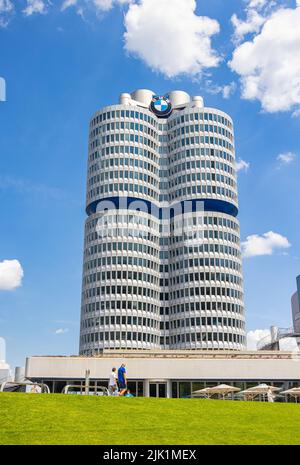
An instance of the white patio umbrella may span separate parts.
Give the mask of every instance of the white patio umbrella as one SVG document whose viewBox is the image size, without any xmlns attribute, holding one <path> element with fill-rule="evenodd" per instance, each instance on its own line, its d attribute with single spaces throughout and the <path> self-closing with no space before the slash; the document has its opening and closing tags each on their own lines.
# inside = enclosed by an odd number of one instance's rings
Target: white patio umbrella
<svg viewBox="0 0 300 465">
<path fill-rule="evenodd" d="M 198 390 L 192 392 L 192 396 L 193 395 L 196 397 L 201 397 L 203 396 L 209 398 L 209 388 L 206 388 Z"/>
<path fill-rule="evenodd" d="M 297 388 L 292 388 L 285 391 L 282 391 L 281 394 L 290 395 L 290 396 L 295 398 L 297 403 L 297 398 L 300 397 L 300 387 L 295 387 Z"/>
<path fill-rule="evenodd" d="M 267 393 L 269 389 L 273 392 L 281 390 L 280 389 L 280 388 L 270 385 L 269 385 L 265 383 L 262 383 L 258 385 L 247 389 L 247 391 L 258 391 L 261 393 Z"/>
<path fill-rule="evenodd" d="M 280 388 L 275 387 L 270 385 L 265 384 L 267 383 L 262 383 L 258 385 L 247 389 L 241 392 L 245 397 L 252 398 L 252 399 L 258 395 L 263 395 L 267 394 L 269 390 L 271 390 L 273 394 L 276 391 L 280 391 Z"/>
<path fill-rule="evenodd" d="M 226 398 L 224 397 L 230 393 L 237 392 L 241 391 L 240 390 L 240 388 L 224 384 L 221 384 L 210 388 L 208 388 L 211 395 L 215 394 L 219 394 L 223 396 L 223 399 Z"/>
</svg>

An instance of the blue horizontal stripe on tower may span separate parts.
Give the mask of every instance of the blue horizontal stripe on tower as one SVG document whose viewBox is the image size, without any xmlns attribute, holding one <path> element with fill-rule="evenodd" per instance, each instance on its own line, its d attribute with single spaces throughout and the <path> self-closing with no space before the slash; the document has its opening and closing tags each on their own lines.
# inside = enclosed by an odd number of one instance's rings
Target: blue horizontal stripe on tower
<svg viewBox="0 0 300 465">
<path fill-rule="evenodd" d="M 167 207 L 159 207 L 152 202 L 141 198 L 129 197 L 107 197 L 90 203 L 87 207 L 86 210 L 87 215 L 91 215 L 106 208 L 104 202 L 112 203 L 114 209 L 124 208 L 131 210 L 138 210 L 145 211 L 150 214 L 151 214 L 160 219 L 167 216 L 163 212 L 169 210 L 170 212 L 169 216 L 171 217 L 192 211 L 199 211 L 203 210 L 209 212 L 216 212 L 223 213 L 235 217 L 238 215 L 238 208 L 233 204 L 226 201 L 215 199 L 186 199 L 186 200 L 171 204 Z M 141 205 L 137 204 L 141 201 Z"/>
</svg>

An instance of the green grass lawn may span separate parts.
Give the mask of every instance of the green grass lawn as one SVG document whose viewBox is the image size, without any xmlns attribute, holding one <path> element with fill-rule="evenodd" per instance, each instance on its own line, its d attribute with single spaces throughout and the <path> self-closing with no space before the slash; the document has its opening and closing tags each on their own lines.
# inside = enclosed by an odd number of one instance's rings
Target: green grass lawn
<svg viewBox="0 0 300 465">
<path fill-rule="evenodd" d="M 38 394 L 0 393 L 0 444 L 12 445 L 19 444 L 102 444 L 167 444 L 171 445 L 198 444 L 300 444 L 300 404 L 290 404 L 228 401 L 191 399 L 163 399 L 69 396 L 58 394 L 42 395 Z"/>
</svg>

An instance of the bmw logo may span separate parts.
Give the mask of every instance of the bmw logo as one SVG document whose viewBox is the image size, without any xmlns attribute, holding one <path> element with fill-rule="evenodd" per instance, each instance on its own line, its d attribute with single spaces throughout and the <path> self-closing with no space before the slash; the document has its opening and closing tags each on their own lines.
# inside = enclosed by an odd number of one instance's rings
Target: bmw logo
<svg viewBox="0 0 300 465">
<path fill-rule="evenodd" d="M 167 96 L 161 97 L 163 96 L 158 96 L 154 95 L 151 102 L 150 107 L 151 111 L 155 113 L 158 117 L 168 117 L 172 111 L 172 107 L 170 102 Z"/>
</svg>

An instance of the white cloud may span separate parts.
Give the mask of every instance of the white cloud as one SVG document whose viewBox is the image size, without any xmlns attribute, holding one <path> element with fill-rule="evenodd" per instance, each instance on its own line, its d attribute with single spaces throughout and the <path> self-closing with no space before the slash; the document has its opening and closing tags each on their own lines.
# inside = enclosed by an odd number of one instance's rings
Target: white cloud
<svg viewBox="0 0 300 465">
<path fill-rule="evenodd" d="M 21 265 L 18 260 L 5 260 L 0 263 L 0 290 L 12 290 L 17 288 L 21 286 L 24 273 Z"/>
<path fill-rule="evenodd" d="M 247 172 L 250 166 L 250 163 L 245 161 L 241 159 L 240 159 L 236 161 L 236 170 L 237 172 L 241 171 L 245 171 Z"/>
<path fill-rule="evenodd" d="M 92 2 L 96 8 L 97 9 L 101 11 L 109 11 L 113 6 L 113 0 L 92 0 Z"/>
<path fill-rule="evenodd" d="M 253 40 L 244 42 L 235 49 L 232 59 L 229 63 L 230 68 L 240 75 L 242 90 L 242 98 L 250 100 L 259 100 L 264 110 L 268 112 L 286 111 L 295 109 L 300 103 L 300 20 L 300 7 L 294 9 L 281 8 L 270 15 L 266 21 L 260 33 L 255 36 Z"/>
<path fill-rule="evenodd" d="M 261 27 L 264 23 L 266 19 L 255 10 L 250 8 L 247 12 L 247 16 L 245 21 L 239 19 L 235 13 L 231 18 L 231 21 L 234 28 L 234 41 L 239 42 L 243 39 L 245 35 L 255 32 L 259 32 Z"/>
<path fill-rule="evenodd" d="M 60 335 L 58 334 L 64 334 L 68 332 L 70 330 L 67 328 L 60 328 L 56 330 L 55 330 L 54 334 Z"/>
<path fill-rule="evenodd" d="M 112 9 L 115 4 L 123 5 L 131 3 L 134 0 L 64 0 L 61 9 L 63 11 L 71 7 L 77 7 L 77 13 L 84 17 L 84 11 L 88 8 L 93 8 L 97 10 L 95 11 L 102 12 L 106 12 Z"/>
<path fill-rule="evenodd" d="M 0 358 L 0 370 L 10 370 L 10 368 L 9 364 L 7 364 L 4 360 L 3 362 Z M 9 374 L 8 377 L 10 376 Z M 2 380 L 3 382 L 3 379 Z"/>
<path fill-rule="evenodd" d="M 199 75 L 203 69 L 217 66 L 220 60 L 219 55 L 211 48 L 211 36 L 219 32 L 219 23 L 215 20 L 195 14 L 196 0 L 142 0 L 138 3 L 131 4 L 125 16 L 125 49 L 146 62 L 149 67 L 169 77 L 173 77 L 185 73 L 191 75 Z"/>
<path fill-rule="evenodd" d="M 300 108 L 296 109 L 292 114 L 292 117 L 296 117 L 294 118 L 300 117 Z"/>
<path fill-rule="evenodd" d="M 0 27 L 6 27 L 8 24 L 10 20 L 12 14 L 14 10 L 14 6 L 11 0 L 0 0 Z"/>
<path fill-rule="evenodd" d="M 33 14 L 42 14 L 46 13 L 47 9 L 47 7 L 45 1 L 41 0 L 27 0 L 27 5 L 23 12 L 25 15 L 26 16 L 30 16 Z"/>
<path fill-rule="evenodd" d="M 270 330 L 266 329 L 256 329 L 258 330 L 253 330 L 248 332 L 247 335 L 247 349 L 250 350 L 257 350 L 257 344 L 261 339 L 267 337 L 265 338 L 270 337 Z"/>
<path fill-rule="evenodd" d="M 224 99 L 227 99 L 235 92 L 236 88 L 237 87 L 235 82 L 233 80 L 230 84 L 226 85 L 223 86 L 222 90 L 222 94 Z"/>
<path fill-rule="evenodd" d="M 213 83 L 213 81 L 209 79 L 206 79 L 204 83 L 204 90 L 208 93 L 213 95 L 222 94 L 223 98 L 227 99 L 235 92 L 236 88 L 236 83 L 233 81 L 230 83 L 226 85 L 220 85 Z"/>
<path fill-rule="evenodd" d="M 8 12 L 12 10 L 13 9 L 13 5 L 11 1 L 9 0 L 0 0 L 0 13 L 4 12 Z"/>
<path fill-rule="evenodd" d="M 279 7 L 278 2 L 273 0 L 248 0 L 248 2 L 245 6 L 245 19 L 239 19 L 236 14 L 232 14 L 231 21 L 234 29 L 233 42 L 237 44 L 242 41 L 244 37 L 248 34 L 258 33 L 270 14 L 273 9 L 274 12 L 274 7 Z"/>
<path fill-rule="evenodd" d="M 255 8 L 259 9 L 266 5 L 267 4 L 269 0 L 250 0 L 249 3 L 249 8 Z"/>
<path fill-rule="evenodd" d="M 63 11 L 69 8 L 77 5 L 77 0 L 64 0 L 63 5 L 62 3 L 61 10 Z"/>
<path fill-rule="evenodd" d="M 0 337 L 0 365 L 1 363 L 1 362 L 5 362 L 6 358 L 6 342 L 4 338 L 2 337 Z M 0 366 L 1 368 L 1 364 Z"/>
<path fill-rule="evenodd" d="M 290 164 L 295 160 L 296 156 L 294 153 L 290 152 L 285 152 L 287 153 L 282 153 L 277 156 L 277 160 L 279 161 L 281 165 L 285 165 Z"/>
<path fill-rule="evenodd" d="M 267 255 L 272 255 L 276 249 L 288 249 L 291 245 L 286 237 L 272 231 L 270 231 L 260 236 L 255 234 L 247 237 L 246 241 L 242 242 L 242 249 L 244 257 L 249 257 Z"/>
<path fill-rule="evenodd" d="M 13 190 L 23 195 L 32 194 L 42 196 L 46 199 L 61 200 L 64 198 L 64 193 L 60 188 L 51 187 L 41 184 L 36 184 L 30 180 L 14 178 L 10 176 L 0 176 L 0 190 Z"/>
</svg>

